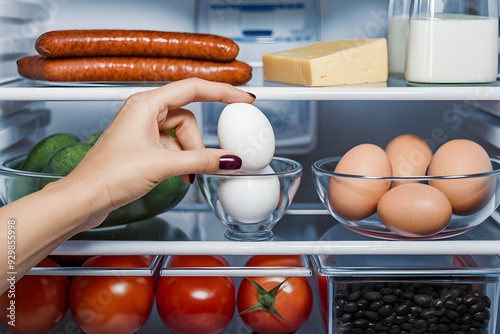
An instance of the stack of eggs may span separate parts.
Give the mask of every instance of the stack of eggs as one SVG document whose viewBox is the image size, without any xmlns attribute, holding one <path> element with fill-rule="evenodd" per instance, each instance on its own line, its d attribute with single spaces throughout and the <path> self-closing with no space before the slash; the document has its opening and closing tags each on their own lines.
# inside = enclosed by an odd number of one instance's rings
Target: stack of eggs
<svg viewBox="0 0 500 334">
<path fill-rule="evenodd" d="M 350 149 L 340 160 L 335 169 L 334 173 L 364 176 L 357 178 L 331 177 L 328 188 L 328 199 L 333 211 L 342 218 L 351 221 L 359 221 L 377 213 L 381 222 L 392 232 L 408 237 L 424 237 L 433 235 L 445 229 L 449 224 L 453 214 L 461 216 L 471 215 L 479 211 L 489 203 L 495 191 L 496 181 L 495 177 L 481 177 L 469 178 L 465 175 L 490 172 L 494 169 L 487 153 L 479 144 L 467 139 L 456 139 L 446 142 L 433 153 L 429 145 L 420 137 L 410 134 L 403 134 L 391 140 L 385 149 L 373 144 L 361 144 Z"/>
<path fill-rule="evenodd" d="M 273 129 L 267 117 L 257 108 L 251 104 L 241 103 L 231 103 L 224 108 L 219 118 L 217 131 L 220 148 L 234 153 L 242 159 L 242 169 L 236 173 L 221 180 L 218 187 L 218 195 L 221 205 L 227 214 L 237 221 L 243 223 L 256 223 L 262 221 L 272 214 L 279 202 L 280 196 L 280 183 L 278 179 L 270 165 L 275 151 L 275 138 Z"/>
</svg>

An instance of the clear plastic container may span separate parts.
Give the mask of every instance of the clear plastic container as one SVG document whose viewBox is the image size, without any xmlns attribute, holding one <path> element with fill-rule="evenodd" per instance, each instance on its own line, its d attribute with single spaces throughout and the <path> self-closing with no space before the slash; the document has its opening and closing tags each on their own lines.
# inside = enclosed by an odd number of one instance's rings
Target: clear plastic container
<svg viewBox="0 0 500 334">
<path fill-rule="evenodd" d="M 331 334 L 354 333 L 473 333 L 494 334 L 497 325 L 500 288 L 500 259 L 496 256 L 415 256 L 377 256 L 373 257 L 359 256 L 316 256 L 315 261 L 321 275 L 316 276 L 321 298 L 325 325 Z"/>
</svg>

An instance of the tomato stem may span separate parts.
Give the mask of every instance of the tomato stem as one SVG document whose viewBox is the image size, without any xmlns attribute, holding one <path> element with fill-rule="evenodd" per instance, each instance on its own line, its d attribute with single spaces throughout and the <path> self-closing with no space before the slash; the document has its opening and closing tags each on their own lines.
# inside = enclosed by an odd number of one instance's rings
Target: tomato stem
<svg viewBox="0 0 500 334">
<path fill-rule="evenodd" d="M 276 300 L 276 296 L 279 291 L 280 287 L 291 277 L 288 277 L 277 285 L 272 289 L 268 291 L 266 290 L 255 281 L 250 278 L 246 277 L 245 278 L 250 281 L 255 288 L 258 294 L 258 302 L 254 305 L 244 311 L 240 312 L 240 315 L 251 312 L 259 310 L 265 311 L 270 313 L 285 321 L 285 322 L 291 326 L 293 326 L 293 324 L 283 317 L 274 307 Z"/>
</svg>

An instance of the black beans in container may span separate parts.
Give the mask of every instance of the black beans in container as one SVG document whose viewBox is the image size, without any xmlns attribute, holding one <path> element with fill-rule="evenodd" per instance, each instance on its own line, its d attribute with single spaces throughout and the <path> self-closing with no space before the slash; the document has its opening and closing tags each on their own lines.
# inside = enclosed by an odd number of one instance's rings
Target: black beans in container
<svg viewBox="0 0 500 334">
<path fill-rule="evenodd" d="M 488 334 L 491 300 L 481 291 L 475 290 L 471 284 L 463 284 L 432 282 L 401 282 L 389 280 L 385 282 L 351 283 L 338 284 L 342 287 L 336 290 L 334 296 L 334 308 L 335 312 L 334 327 L 334 333 L 344 334 L 367 333 L 383 334 L 388 333 L 415 333 L 419 334 L 434 333 L 448 333 L 465 334 L 469 333 Z"/>
</svg>

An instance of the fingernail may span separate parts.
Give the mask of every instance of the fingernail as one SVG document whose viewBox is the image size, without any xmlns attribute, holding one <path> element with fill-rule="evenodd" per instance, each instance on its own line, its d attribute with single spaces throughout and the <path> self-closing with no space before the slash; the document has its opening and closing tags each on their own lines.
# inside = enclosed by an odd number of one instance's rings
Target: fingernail
<svg viewBox="0 0 500 334">
<path fill-rule="evenodd" d="M 242 161 L 241 158 L 235 155 L 225 155 L 220 157 L 219 168 L 219 169 L 224 170 L 233 170 L 240 169 L 242 165 Z"/>
<path fill-rule="evenodd" d="M 189 174 L 189 180 L 190 184 L 193 184 L 195 180 L 196 174 Z"/>
<path fill-rule="evenodd" d="M 252 93 L 248 92 L 247 93 L 255 99 L 256 97 L 256 95 Z"/>
</svg>

